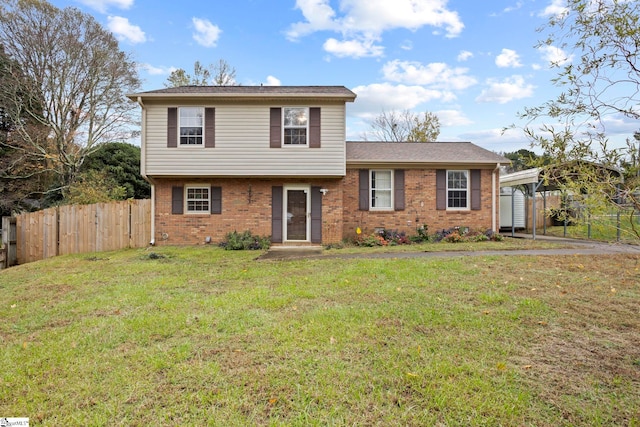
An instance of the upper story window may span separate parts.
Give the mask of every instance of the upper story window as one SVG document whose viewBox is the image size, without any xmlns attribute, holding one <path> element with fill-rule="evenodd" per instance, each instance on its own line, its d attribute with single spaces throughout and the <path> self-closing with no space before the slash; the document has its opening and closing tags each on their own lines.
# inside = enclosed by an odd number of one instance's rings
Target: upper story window
<svg viewBox="0 0 640 427">
<path fill-rule="evenodd" d="M 185 187 L 186 193 L 185 201 L 186 203 L 186 213 L 208 213 L 210 210 L 210 188 L 208 187 L 190 186 Z"/>
<path fill-rule="evenodd" d="M 447 209 L 468 209 L 469 203 L 469 170 L 447 170 Z"/>
<path fill-rule="evenodd" d="M 371 193 L 370 202 L 370 209 L 375 210 L 392 210 L 394 206 L 393 203 L 393 184 L 392 179 L 393 175 L 391 170 L 370 170 L 370 189 Z"/>
<path fill-rule="evenodd" d="M 180 145 L 203 145 L 204 117 L 204 108 L 198 107 L 181 107 L 179 110 L 179 127 Z"/>
<path fill-rule="evenodd" d="M 283 110 L 283 123 L 284 145 L 297 145 L 295 146 L 307 145 L 307 139 L 309 119 L 309 110 L 305 107 L 285 107 Z"/>
</svg>

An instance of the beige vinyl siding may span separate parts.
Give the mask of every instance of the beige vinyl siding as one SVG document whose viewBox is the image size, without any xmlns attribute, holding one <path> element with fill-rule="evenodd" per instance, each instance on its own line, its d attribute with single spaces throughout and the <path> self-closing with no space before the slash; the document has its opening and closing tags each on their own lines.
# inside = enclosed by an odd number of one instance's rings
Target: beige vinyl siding
<svg viewBox="0 0 640 427">
<path fill-rule="evenodd" d="M 247 104 L 220 105 L 210 104 L 198 105 L 215 108 L 215 148 L 206 148 L 198 146 L 167 148 L 167 108 L 171 106 L 178 107 L 185 105 L 156 105 L 146 104 L 146 132 L 144 168 L 147 176 L 345 176 L 345 106 L 343 102 L 319 104 L 315 103 L 303 104 L 297 102 L 278 105 L 264 103 L 263 105 Z M 285 146 L 278 148 L 269 148 L 270 107 L 292 106 L 301 105 L 321 108 L 321 148 L 297 147 Z"/>
</svg>

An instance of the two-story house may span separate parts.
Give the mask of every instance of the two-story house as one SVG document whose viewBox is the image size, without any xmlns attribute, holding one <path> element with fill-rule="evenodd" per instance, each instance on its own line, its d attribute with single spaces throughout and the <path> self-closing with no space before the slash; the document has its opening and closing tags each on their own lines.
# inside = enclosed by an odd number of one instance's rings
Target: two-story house
<svg viewBox="0 0 640 427">
<path fill-rule="evenodd" d="M 272 242 L 289 244 L 334 243 L 354 235 L 357 227 L 367 232 L 380 228 L 414 231 L 418 224 L 428 224 L 431 230 L 456 226 L 498 230 L 499 211 L 499 166 L 508 160 L 470 143 L 416 143 L 346 142 L 346 103 L 355 101 L 356 94 L 342 86 L 218 86 L 214 87 L 188 86 L 132 94 L 128 96 L 142 107 L 141 173 L 152 185 L 152 242 L 156 244 L 197 244 L 222 241 L 227 232 L 249 230 L 254 234 L 271 236 Z"/>
</svg>

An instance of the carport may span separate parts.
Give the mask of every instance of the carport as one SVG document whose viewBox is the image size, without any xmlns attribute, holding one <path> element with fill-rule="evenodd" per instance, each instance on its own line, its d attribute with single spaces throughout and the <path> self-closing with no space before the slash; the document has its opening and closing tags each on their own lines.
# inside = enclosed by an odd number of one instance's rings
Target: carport
<svg viewBox="0 0 640 427">
<path fill-rule="evenodd" d="M 619 170 L 590 162 L 582 161 L 580 162 L 574 162 L 551 166 L 534 168 L 516 172 L 500 176 L 500 187 L 515 187 L 523 189 L 526 197 L 532 197 L 533 206 L 532 211 L 532 231 L 533 239 L 536 238 L 537 213 L 536 204 L 537 199 L 536 194 L 540 192 L 542 194 L 543 210 L 546 211 L 547 207 L 547 192 L 554 191 L 560 189 L 560 183 L 567 179 L 574 179 L 579 178 L 579 173 L 580 167 L 586 166 L 595 168 L 619 179 L 623 179 L 622 174 Z M 620 238 L 620 212 L 618 209 L 617 218 L 617 227 L 618 241 Z M 511 234 L 515 236 L 515 228 L 513 220 L 512 223 Z M 588 237 L 591 238 L 591 227 L 589 222 L 588 227 Z M 513 202 L 515 198 L 512 197 L 512 219 L 515 207 Z M 565 217 L 564 226 L 564 234 L 566 235 L 567 221 Z M 543 224 L 543 234 L 546 234 L 546 220 Z"/>
</svg>

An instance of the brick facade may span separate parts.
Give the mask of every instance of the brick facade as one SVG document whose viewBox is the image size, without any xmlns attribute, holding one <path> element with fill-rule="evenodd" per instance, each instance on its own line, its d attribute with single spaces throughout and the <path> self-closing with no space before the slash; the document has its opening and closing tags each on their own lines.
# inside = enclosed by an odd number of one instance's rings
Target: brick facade
<svg viewBox="0 0 640 427">
<path fill-rule="evenodd" d="M 227 233 L 234 231 L 242 232 L 248 230 L 257 235 L 270 236 L 272 232 L 271 214 L 272 186 L 302 185 L 317 186 L 329 190 L 322 197 L 322 244 L 334 243 L 355 236 L 356 228 L 360 227 L 364 233 L 371 233 L 378 227 L 414 233 L 417 225 L 427 224 L 430 232 L 455 226 L 460 226 L 484 230 L 492 228 L 492 170 L 481 170 L 481 209 L 464 211 L 436 211 L 436 171 L 432 169 L 405 169 L 405 209 L 400 211 L 389 211 L 379 212 L 359 210 L 358 193 L 358 169 L 348 169 L 346 177 L 339 179 L 264 179 L 242 178 L 208 179 L 164 179 L 155 181 L 155 244 L 190 245 L 203 244 L 208 236 L 214 244 L 222 241 Z M 190 185 L 218 186 L 222 188 L 222 214 L 172 214 L 172 187 Z M 496 215 L 499 219 L 498 183 L 496 179 Z"/>
<path fill-rule="evenodd" d="M 359 169 L 348 169 L 344 186 L 346 190 L 344 196 L 343 237 L 348 238 L 354 237 L 358 226 L 365 235 L 371 233 L 377 228 L 382 228 L 407 232 L 409 235 L 414 234 L 417 226 L 427 224 L 429 232 L 458 226 L 474 229 L 485 230 L 492 228 L 492 195 L 491 188 L 493 171 L 488 169 L 481 171 L 481 209 L 460 211 L 436 210 L 436 169 L 405 169 L 405 209 L 398 211 L 359 211 L 358 187 L 359 177 Z M 496 178 L 495 190 L 496 198 L 496 215 L 499 219 L 499 183 Z"/>
<path fill-rule="evenodd" d="M 270 236 L 272 232 L 271 225 L 271 214 L 272 186 L 300 185 L 318 186 L 329 190 L 322 198 L 322 232 L 323 242 L 336 242 L 342 240 L 342 179 L 306 179 L 298 180 L 230 178 L 228 179 L 155 179 L 155 233 L 154 237 L 156 244 L 187 245 L 204 244 L 206 237 L 211 237 L 212 244 L 222 242 L 227 233 L 235 231 L 242 232 L 249 229 L 255 235 Z M 216 186 L 222 187 L 222 214 L 172 214 L 172 187 L 191 185 Z"/>
</svg>

